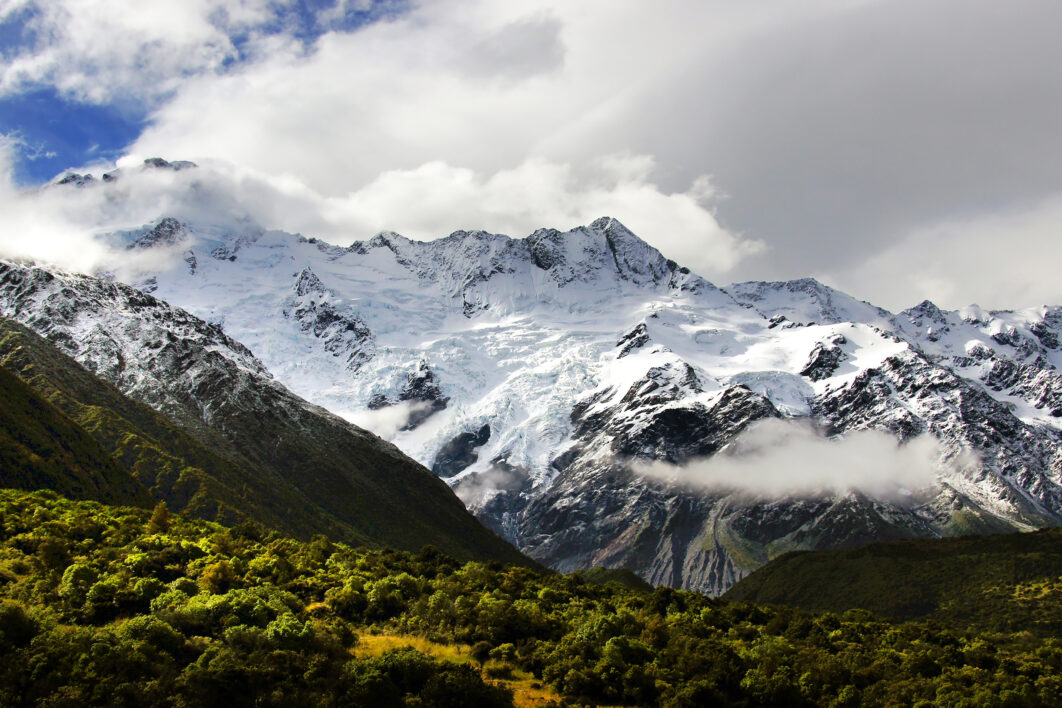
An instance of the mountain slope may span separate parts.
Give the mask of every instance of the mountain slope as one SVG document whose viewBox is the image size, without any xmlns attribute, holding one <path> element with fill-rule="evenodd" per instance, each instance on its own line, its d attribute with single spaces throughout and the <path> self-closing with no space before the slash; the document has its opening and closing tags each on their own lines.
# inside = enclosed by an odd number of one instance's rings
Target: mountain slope
<svg viewBox="0 0 1062 708">
<path fill-rule="evenodd" d="M 425 244 L 389 232 L 343 247 L 268 229 L 231 210 L 232 195 L 213 192 L 194 169 L 184 172 L 193 188 L 150 224 L 114 224 L 107 243 L 162 265 L 129 283 L 174 303 L 250 347 L 255 359 L 295 393 L 359 425 L 371 428 L 445 479 L 482 521 L 537 559 L 558 568 L 627 566 L 649 581 L 717 593 L 787 550 L 836 547 L 874 540 L 1030 529 L 1062 522 L 1062 309 L 1046 308 L 1015 312 L 941 311 L 928 302 L 897 315 L 810 280 L 740 283 L 721 289 L 667 258 L 610 217 L 565 231 L 541 229 L 524 238 L 464 230 Z M 776 450 L 769 466 L 756 465 L 747 443 L 768 431 L 783 432 L 762 450 Z M 134 193 L 103 182 L 92 185 L 114 200 L 132 199 Z M 711 474 L 718 464 L 745 467 L 723 485 Z M 849 455 L 823 474 L 814 461 L 838 458 L 837 449 Z M 912 451 L 924 451 L 915 480 L 909 473 Z M 878 441 L 871 460 L 858 450 L 868 439 Z M 118 332 L 111 340 L 136 339 L 136 333 Z M 771 486 L 779 476 L 796 488 Z"/>
<path fill-rule="evenodd" d="M 21 362 L 32 374 L 52 372 L 56 382 L 75 381 L 85 400 L 70 396 L 75 404 L 119 411 L 101 427 L 108 428 L 119 418 L 141 434 L 148 447 L 154 442 L 179 465 L 187 461 L 199 483 L 188 490 L 197 512 L 212 517 L 210 502 L 223 507 L 222 516 L 243 510 L 262 517 L 263 522 L 302 537 L 320 533 L 355 542 L 414 549 L 430 543 L 458 557 L 526 562 L 524 556 L 476 522 L 444 483 L 389 444 L 301 399 L 276 382 L 251 352 L 215 327 L 140 291 L 119 284 L 0 261 L 0 312 L 23 323 L 96 375 L 117 386 L 122 393 L 167 415 L 184 433 L 173 437 L 171 426 L 143 408 L 115 401 L 115 391 L 87 390 L 83 376 L 44 356 Z M 171 480 L 148 479 L 146 483 L 180 495 L 183 469 Z"/>
<path fill-rule="evenodd" d="M 660 254 L 612 218 L 564 232 L 542 229 L 521 240 L 482 232 L 461 232 L 424 244 L 388 232 L 344 248 L 243 223 L 203 226 L 178 218 L 182 257 L 138 284 L 196 313 L 247 344 L 280 380 L 313 402 L 372 427 L 446 479 L 479 518 L 538 560 L 564 570 L 601 565 L 632 568 L 650 582 L 718 592 L 787 550 L 836 547 L 883 539 L 1029 529 L 1062 521 L 1062 436 L 1051 396 L 1061 361 L 1062 319 L 1053 312 L 946 314 L 953 337 L 922 325 L 914 313 L 894 315 L 808 279 L 781 283 L 743 283 L 721 290 Z M 857 486 L 798 495 L 760 491 L 753 472 L 749 489 L 697 488 L 683 483 L 681 467 L 740 450 L 745 434 L 767 419 L 809 420 L 827 439 L 877 429 L 904 443 L 927 435 L 939 441 L 936 480 L 896 497 L 870 495 Z M 656 461 L 675 466 L 678 485 L 646 477 L 631 460 Z M 164 223 L 114 236 L 135 244 Z"/>
<path fill-rule="evenodd" d="M 200 441 L 145 404 L 133 400 L 74 361 L 38 335 L 15 321 L 3 317 L 0 321 L 0 361 L 93 436 L 112 459 L 145 486 L 156 499 L 165 500 L 171 508 L 207 519 L 233 523 L 246 518 L 296 534 L 300 528 L 316 528 L 323 522 L 306 498 L 294 505 L 290 502 L 299 494 L 280 478 L 225 457 L 226 449 L 212 447 L 213 438 Z M 339 526 L 333 526 L 332 533 L 344 532 Z"/>
<path fill-rule="evenodd" d="M 113 504 L 149 506 L 155 502 L 142 485 L 128 474 L 91 435 L 64 414 L 39 393 L 5 368 L 0 366 L 0 479 L 0 486 L 30 490 L 50 489 L 70 498 L 92 500 Z"/>
<path fill-rule="evenodd" d="M 758 603 L 791 605 L 811 610 L 838 612 L 856 608 L 869 610 L 886 617 L 905 620 L 931 618 L 961 627 L 972 625 L 997 631 L 1030 631 L 1043 636 L 1058 636 L 1062 629 L 1062 609 L 1058 602 L 1062 594 L 1062 530 L 1049 529 L 1028 533 L 927 540 L 923 539 L 870 544 L 861 548 L 791 553 L 778 558 L 740 581 L 723 596 L 727 599 Z"/>
</svg>

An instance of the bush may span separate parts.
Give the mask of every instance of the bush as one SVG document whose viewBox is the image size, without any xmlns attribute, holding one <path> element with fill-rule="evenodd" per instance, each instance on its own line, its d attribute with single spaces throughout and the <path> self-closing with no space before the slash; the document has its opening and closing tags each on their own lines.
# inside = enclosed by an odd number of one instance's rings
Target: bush
<svg viewBox="0 0 1062 708">
<path fill-rule="evenodd" d="M 27 614 L 22 606 L 11 601 L 3 600 L 0 604 L 0 654 L 28 645 L 38 632 L 38 625 Z"/>
</svg>

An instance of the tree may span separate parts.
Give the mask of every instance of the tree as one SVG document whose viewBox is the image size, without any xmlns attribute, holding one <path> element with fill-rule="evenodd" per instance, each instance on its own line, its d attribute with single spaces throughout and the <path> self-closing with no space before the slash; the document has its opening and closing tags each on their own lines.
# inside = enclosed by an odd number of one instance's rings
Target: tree
<svg viewBox="0 0 1062 708">
<path fill-rule="evenodd" d="M 147 527 L 148 533 L 158 533 L 168 531 L 171 525 L 171 514 L 165 501 L 160 501 L 154 508 L 152 515 L 149 520 Z"/>
</svg>

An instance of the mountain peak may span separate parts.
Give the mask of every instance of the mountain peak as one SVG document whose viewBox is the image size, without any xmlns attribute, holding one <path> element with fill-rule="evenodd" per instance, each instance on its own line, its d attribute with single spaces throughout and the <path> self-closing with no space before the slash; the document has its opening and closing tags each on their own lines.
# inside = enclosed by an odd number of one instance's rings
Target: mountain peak
<svg viewBox="0 0 1062 708">
<path fill-rule="evenodd" d="M 172 217 L 165 217 L 154 226 L 147 230 L 128 245 L 128 249 L 136 249 L 151 248 L 157 246 L 173 246 L 188 236 L 185 224 Z"/>
<path fill-rule="evenodd" d="M 152 157 L 144 160 L 142 165 L 145 169 L 149 168 L 160 169 L 169 169 L 175 171 L 198 167 L 196 163 L 190 161 L 180 160 L 171 162 L 159 157 Z"/>
<path fill-rule="evenodd" d="M 918 320 L 927 319 L 938 322 L 944 322 L 946 318 L 945 314 L 939 307 L 929 300 L 925 299 L 917 305 L 907 309 L 902 312 L 903 315 L 913 320 Z"/>
</svg>

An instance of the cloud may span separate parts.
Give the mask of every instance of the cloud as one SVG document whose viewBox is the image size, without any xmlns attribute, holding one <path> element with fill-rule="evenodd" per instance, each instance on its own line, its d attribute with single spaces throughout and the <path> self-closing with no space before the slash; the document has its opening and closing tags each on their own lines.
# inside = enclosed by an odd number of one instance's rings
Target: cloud
<svg viewBox="0 0 1062 708">
<path fill-rule="evenodd" d="M 337 413 L 342 417 L 354 424 L 369 431 L 386 440 L 391 440 L 409 421 L 414 414 L 424 412 L 431 408 L 431 404 L 423 401 L 400 401 L 394 404 L 375 410 L 365 409 Z"/>
<path fill-rule="evenodd" d="M 307 234 L 343 241 L 380 227 L 432 238 L 463 227 L 522 234 L 536 227 L 585 221 L 584 211 L 615 216 L 674 258 L 706 275 L 738 280 L 863 272 L 895 244 L 949 223 L 1010 213 L 1062 193 L 1062 142 L 1055 136 L 1062 113 L 1062 47 L 1052 30 L 1062 22 L 1062 6 L 1050 0 L 1016 0 L 1005 5 L 987 0 L 813 0 L 805 3 L 662 0 L 658 3 L 450 0 L 404 3 L 405 12 L 356 26 L 341 22 L 346 13 L 373 12 L 374 5 L 344 0 L 288 27 L 294 4 L 261 0 L 193 0 L 163 9 L 130 0 L 53 0 L 31 20 L 39 38 L 4 67 L 2 83 L 9 91 L 43 80 L 80 99 L 104 101 L 131 94 L 156 108 L 130 154 L 220 161 L 323 206 L 321 218 L 295 217 Z M 1015 254 L 1010 269 L 964 286 L 976 301 L 1009 294 L 1001 283 L 1040 277 L 1034 254 Z M 890 302 L 922 299 L 899 279 L 881 276 L 879 297 Z M 606 162 L 617 157 L 633 178 L 608 173 Z M 952 253 L 934 252 L 934 270 L 945 272 Z M 410 198 L 408 219 L 394 204 Z"/>
<path fill-rule="evenodd" d="M 176 90 L 188 75 L 218 69 L 238 54 L 228 34 L 246 30 L 268 19 L 271 14 L 268 0 L 187 0 L 177 3 L 146 3 L 135 0 L 48 0 L 44 2 L 20 2 L 4 15 L 32 9 L 23 31 L 37 38 L 8 60 L 0 72 L 0 95 L 38 84 L 52 84 L 64 94 L 89 102 L 105 102 L 116 99 L 150 99 Z"/>
<path fill-rule="evenodd" d="M 0 254 L 38 259 L 79 270 L 110 269 L 125 256 L 104 248 L 95 237 L 111 232 L 139 228 L 167 215 L 203 226 L 237 229 L 274 228 L 311 235 L 345 245 L 388 229 L 427 241 L 471 225 L 521 238 L 541 226 L 572 228 L 604 215 L 619 216 L 636 233 L 657 244 L 668 255 L 710 276 L 721 273 L 763 245 L 738 238 L 720 227 L 706 199 L 707 181 L 700 179 L 683 192 L 666 194 L 650 180 L 651 161 L 640 156 L 618 155 L 601 162 L 586 182 L 576 179 L 572 166 L 531 159 L 516 168 L 487 175 L 437 162 L 411 169 L 385 172 L 361 189 L 342 196 L 326 196 L 295 177 L 263 174 L 212 160 L 191 171 L 144 169 L 136 158 L 122 159 L 122 174 L 116 182 L 101 183 L 102 168 L 96 168 L 97 183 L 81 189 L 55 185 L 6 197 L 10 208 L 0 214 Z M 23 237 L 29 227 L 36 237 Z M 70 248 L 75 242 L 86 248 Z"/>
<path fill-rule="evenodd" d="M 519 491 L 526 482 L 526 473 L 522 475 L 518 469 L 509 467 L 493 465 L 484 471 L 471 473 L 462 478 L 454 489 L 454 493 L 468 508 L 473 509 L 480 507 L 487 502 L 496 494 L 500 492 L 512 492 Z"/>
<path fill-rule="evenodd" d="M 95 181 L 83 187 L 52 184 L 29 190 L 20 189 L 14 182 L 12 169 L 17 140 L 0 137 L 0 257 L 36 261 L 79 272 L 109 271 L 123 278 L 134 278 L 143 273 L 164 269 L 180 256 L 182 248 L 128 249 L 108 235 L 154 225 L 162 216 L 173 216 L 183 221 L 194 221 L 204 226 L 219 224 L 232 228 L 254 223 L 247 209 L 231 196 L 239 183 L 209 170 L 174 171 L 126 167 L 116 182 L 104 183 L 100 178 L 105 168 L 95 167 Z"/>
<path fill-rule="evenodd" d="M 572 165 L 533 158 L 513 168 L 487 175 L 435 161 L 410 170 L 384 172 L 367 186 L 340 199 L 327 200 L 328 210 L 334 224 L 318 226 L 327 238 L 337 239 L 337 223 L 362 234 L 390 229 L 415 239 L 430 240 L 473 225 L 477 228 L 520 237 L 544 226 L 564 229 L 585 224 L 602 215 L 616 216 L 637 234 L 662 250 L 666 255 L 709 277 L 725 273 L 743 258 L 764 248 L 762 243 L 741 238 L 723 229 L 713 215 L 707 178 L 700 178 L 682 192 L 666 193 L 650 179 L 650 160 L 645 156 L 617 155 L 601 160 L 587 179 L 579 180 Z"/>
<path fill-rule="evenodd" d="M 736 491 L 771 498 L 789 495 L 808 496 L 858 491 L 878 499 L 898 499 L 934 486 L 938 476 L 949 467 L 962 467 L 976 462 L 969 452 L 949 459 L 935 438 L 924 434 L 901 444 L 888 433 L 870 430 L 851 432 L 840 438 L 829 439 L 822 436 L 806 421 L 772 420 L 755 423 L 716 455 L 677 466 L 659 462 L 634 461 L 630 467 L 637 473 L 654 480 L 697 489 Z"/>
<path fill-rule="evenodd" d="M 0 135 L 0 257 L 39 261 L 82 272 L 105 268 L 121 274 L 140 272 L 164 266 L 172 254 L 159 251 L 133 251 L 117 250 L 94 238 L 102 205 L 95 195 L 85 191 L 46 189 L 27 192 L 20 190 L 12 181 L 14 153 L 18 146 L 18 140 Z"/>
<path fill-rule="evenodd" d="M 993 308 L 1016 308 L 1062 304 L 1062 282 L 1058 277 L 1057 263 L 1062 262 L 1062 192 L 1036 204 L 964 218 L 952 219 L 917 229 L 850 271 L 827 275 L 823 278 L 854 294 L 895 310 L 906 308 L 927 297 L 944 308 L 956 309 L 974 303 Z"/>
</svg>

